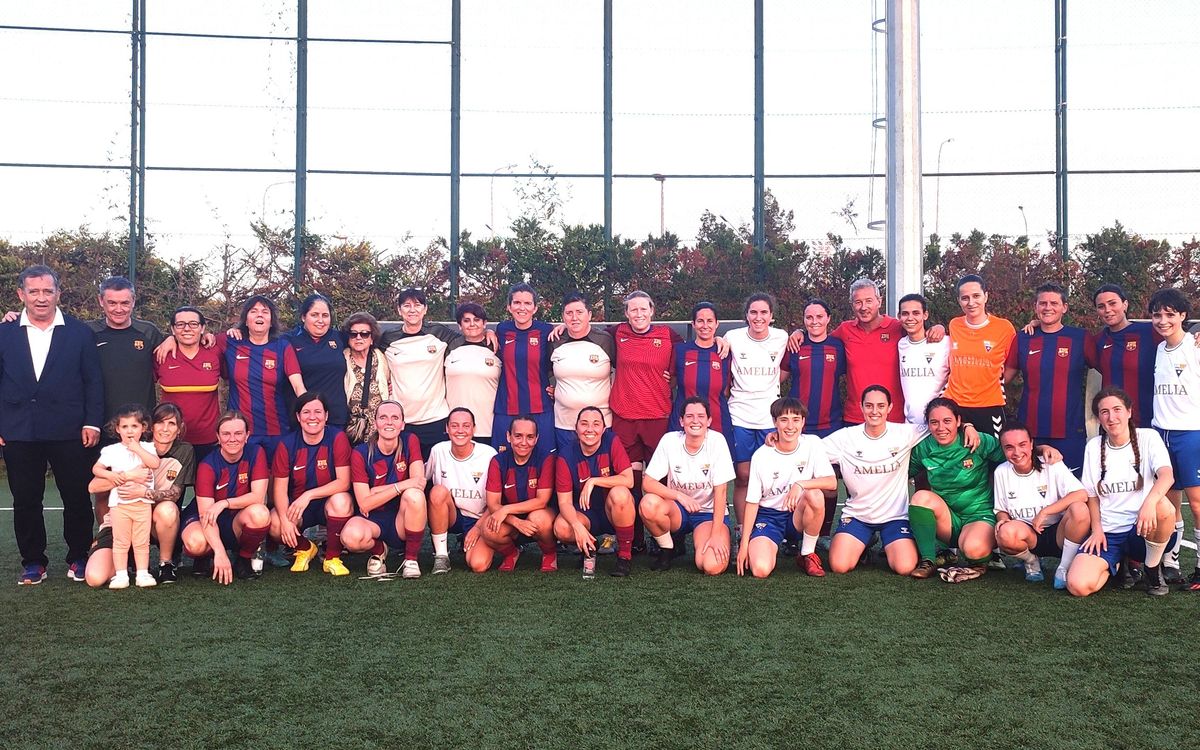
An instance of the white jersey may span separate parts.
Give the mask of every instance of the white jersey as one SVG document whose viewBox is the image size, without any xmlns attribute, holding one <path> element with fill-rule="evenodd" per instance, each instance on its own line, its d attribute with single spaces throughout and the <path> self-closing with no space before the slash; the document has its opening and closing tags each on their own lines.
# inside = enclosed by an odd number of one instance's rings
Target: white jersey
<svg viewBox="0 0 1200 750">
<path fill-rule="evenodd" d="M 1154 368 L 1153 426 L 1168 430 L 1200 430 L 1200 353 L 1191 334 L 1185 334 L 1183 339 L 1176 347 L 1169 348 L 1164 340 L 1158 344 Z"/>
<path fill-rule="evenodd" d="M 550 344 L 550 357 L 554 379 L 554 415 L 556 428 L 574 430 L 575 421 L 581 409 L 588 406 L 594 406 L 600 409 L 606 426 L 612 427 L 612 416 L 609 403 L 612 385 L 614 346 L 612 335 L 593 327 L 586 336 L 575 340 L 566 335 Z"/>
<path fill-rule="evenodd" d="M 142 468 L 146 468 L 142 458 L 121 443 L 106 445 L 101 449 L 97 462 L 114 472 L 124 472 Z M 137 498 L 129 500 L 121 500 L 116 492 L 111 492 L 109 504 L 114 506 L 120 504 L 140 502 L 154 504 L 149 498 Z M 152 442 L 141 442 L 140 447 L 150 455 L 157 455 L 157 450 Z M 154 472 L 150 472 L 149 489 L 154 490 Z"/>
<path fill-rule="evenodd" d="M 772 429 L 774 424 L 770 414 L 770 405 L 780 396 L 780 373 L 789 335 L 780 329 L 769 328 L 767 338 L 761 342 L 750 337 L 748 326 L 728 332 L 725 337 L 729 347 L 729 357 L 731 364 L 731 383 L 729 407 L 731 422 L 736 426 L 753 429 Z"/>
<path fill-rule="evenodd" d="M 471 410 L 475 421 L 475 435 L 483 437 L 491 437 L 495 399 L 501 373 L 501 361 L 499 356 L 484 344 L 465 343 L 447 352 L 445 363 L 446 397 L 448 408 L 465 407 Z"/>
<path fill-rule="evenodd" d="M 666 433 L 660 441 L 645 471 L 646 475 L 665 484 L 669 488 L 689 496 L 701 505 L 700 512 L 714 512 L 714 486 L 734 481 L 735 471 L 726 439 L 718 432 L 709 429 L 701 446 L 695 454 L 688 451 L 685 442 L 685 432 L 673 431 Z"/>
<path fill-rule="evenodd" d="M 426 475 L 432 479 L 433 484 L 445 487 L 449 490 L 459 511 L 468 517 L 480 518 L 486 509 L 486 480 L 491 459 L 497 454 L 490 446 L 474 443 L 472 452 L 466 459 L 457 459 L 452 452 L 452 444 L 448 441 L 443 441 L 432 448 L 426 464 Z"/>
<path fill-rule="evenodd" d="M 422 425 L 445 418 L 448 414 L 444 365 L 449 336 L 444 333 L 444 327 L 427 325 L 417 334 L 406 334 L 401 331 L 389 331 L 383 336 L 384 351 L 391 375 L 393 397 L 403 405 L 406 423 L 414 425 Z"/>
<path fill-rule="evenodd" d="M 751 458 L 746 498 L 746 502 L 775 510 L 786 510 L 786 498 L 791 486 L 796 482 L 835 475 L 820 438 L 812 435 L 801 435 L 796 449 L 788 453 L 781 452 L 775 447 L 764 445 L 757 449 Z"/>
<path fill-rule="evenodd" d="M 1098 496 L 1102 530 L 1106 533 L 1126 532 L 1133 527 L 1145 498 L 1154 484 L 1156 472 L 1161 468 L 1171 466 L 1170 458 L 1163 440 L 1155 430 L 1139 427 L 1136 431 L 1141 461 L 1139 466 L 1134 464 L 1132 442 L 1120 448 L 1105 447 L 1105 473 L 1101 480 L 1100 441 L 1106 439 L 1103 434 L 1091 439 L 1085 449 L 1082 483 L 1090 498 Z M 1139 472 L 1143 481 L 1141 489 L 1135 489 Z"/>
<path fill-rule="evenodd" d="M 950 339 L 945 338 L 934 344 L 927 339 L 917 342 L 912 341 L 907 335 L 898 341 L 901 384 L 904 398 L 906 421 L 911 424 L 920 424 L 925 422 L 924 410 L 929 401 L 942 394 L 949 376 Z"/>
<path fill-rule="evenodd" d="M 848 494 L 842 515 L 870 524 L 879 524 L 906 518 L 909 498 L 908 488 L 910 451 L 929 433 L 924 425 L 886 423 L 885 433 L 877 438 L 867 436 L 864 424 L 843 428 L 826 437 L 823 442 L 830 461 L 839 463 Z"/>
<path fill-rule="evenodd" d="M 1072 492 L 1083 489 L 1083 485 L 1062 462 L 1051 464 L 1043 464 L 1042 470 L 1032 470 L 1027 474 L 1019 474 L 1009 462 L 1005 462 L 996 468 L 993 479 L 994 511 L 1007 513 L 1012 519 L 1030 522 L 1044 508 L 1060 500 Z M 1047 526 L 1058 522 L 1064 514 L 1060 512 L 1046 517 Z"/>
</svg>

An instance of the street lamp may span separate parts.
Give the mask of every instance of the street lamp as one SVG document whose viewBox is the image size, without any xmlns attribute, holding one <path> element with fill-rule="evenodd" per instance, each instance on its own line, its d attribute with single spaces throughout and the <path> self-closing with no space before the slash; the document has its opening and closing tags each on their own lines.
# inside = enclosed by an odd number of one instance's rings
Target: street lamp
<svg viewBox="0 0 1200 750">
<path fill-rule="evenodd" d="M 1024 225 L 1024 235 L 1027 241 L 1029 236 L 1028 228 L 1028 224 L 1026 216 L 1024 209 L 1022 205 L 1018 205 L 1017 207 L 1022 217 Z"/>
<path fill-rule="evenodd" d="M 262 196 L 262 207 L 260 215 L 264 224 L 266 221 L 266 207 L 267 195 L 270 189 L 274 187 L 283 185 L 294 184 L 294 180 L 287 181 L 283 181 L 270 184 L 265 187 Z"/>
<path fill-rule="evenodd" d="M 939 236 L 940 204 L 940 193 L 942 150 L 945 145 L 954 141 L 953 137 L 944 140 L 940 143 L 938 151 L 936 171 L 937 175 L 935 186 L 935 221 L 934 234 Z"/>
<path fill-rule="evenodd" d="M 660 237 L 665 237 L 665 183 L 666 177 L 662 174 L 657 173 L 652 176 L 660 185 Z"/>
</svg>

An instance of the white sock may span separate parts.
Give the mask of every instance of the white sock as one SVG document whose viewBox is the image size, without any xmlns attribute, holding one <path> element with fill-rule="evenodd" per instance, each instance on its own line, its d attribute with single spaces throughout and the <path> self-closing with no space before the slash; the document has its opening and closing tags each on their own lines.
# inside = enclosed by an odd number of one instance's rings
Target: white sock
<svg viewBox="0 0 1200 750">
<path fill-rule="evenodd" d="M 806 533 L 802 534 L 801 554 L 806 555 L 814 553 L 819 536 Z"/>
<path fill-rule="evenodd" d="M 448 556 L 448 533 L 442 533 L 440 534 L 431 534 L 432 543 L 434 548 L 435 556 Z"/>
<path fill-rule="evenodd" d="M 1016 558 L 1027 564 L 1031 564 L 1039 561 L 1039 558 L 1033 554 L 1032 550 L 1026 549 L 1025 552 L 1009 555 Z"/>
<path fill-rule="evenodd" d="M 1145 544 L 1146 550 L 1145 565 L 1150 568 L 1155 567 L 1161 563 L 1166 549 L 1166 542 L 1153 542 L 1146 539 Z"/>
<path fill-rule="evenodd" d="M 670 533 L 668 532 L 661 535 L 657 535 L 653 537 L 661 549 L 673 549 L 674 547 L 673 539 Z"/>
<path fill-rule="evenodd" d="M 1175 542 L 1168 552 L 1164 561 L 1165 566 L 1178 570 L 1180 566 L 1179 561 L 1179 557 L 1184 529 L 1184 522 L 1181 519 L 1174 524 L 1175 538 Z"/>
<path fill-rule="evenodd" d="M 1056 573 L 1056 577 L 1065 579 L 1070 566 L 1080 547 L 1080 543 L 1069 540 L 1064 538 L 1063 545 L 1063 550 L 1058 570 L 1061 574 Z"/>
</svg>

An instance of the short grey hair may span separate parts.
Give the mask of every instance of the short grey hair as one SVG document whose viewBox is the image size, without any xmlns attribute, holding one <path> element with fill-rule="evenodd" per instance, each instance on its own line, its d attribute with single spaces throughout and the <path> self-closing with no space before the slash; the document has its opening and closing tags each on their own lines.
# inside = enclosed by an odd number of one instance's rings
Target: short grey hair
<svg viewBox="0 0 1200 750">
<path fill-rule="evenodd" d="M 50 277 L 53 281 L 55 290 L 59 290 L 59 278 L 57 273 L 49 267 L 45 265 L 34 265 L 26 268 L 18 274 L 18 286 L 24 291 L 26 287 L 26 281 L 31 278 Z"/>
<path fill-rule="evenodd" d="M 882 298 L 877 283 L 873 280 L 864 277 L 856 280 L 851 284 L 849 291 L 850 298 L 852 301 L 855 294 L 858 290 L 868 288 L 872 289 L 877 297 Z"/>
</svg>

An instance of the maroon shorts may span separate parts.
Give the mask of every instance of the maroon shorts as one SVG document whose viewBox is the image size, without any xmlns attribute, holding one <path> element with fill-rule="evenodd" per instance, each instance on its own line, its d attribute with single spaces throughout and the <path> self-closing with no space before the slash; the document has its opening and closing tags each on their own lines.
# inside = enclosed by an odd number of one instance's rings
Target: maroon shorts
<svg viewBox="0 0 1200 750">
<path fill-rule="evenodd" d="M 658 444 L 667 431 L 668 418 L 652 419 L 625 419 L 614 413 L 612 420 L 612 429 L 624 447 L 631 462 L 648 463 Z"/>
</svg>

